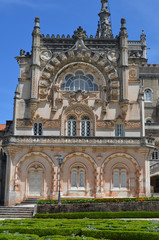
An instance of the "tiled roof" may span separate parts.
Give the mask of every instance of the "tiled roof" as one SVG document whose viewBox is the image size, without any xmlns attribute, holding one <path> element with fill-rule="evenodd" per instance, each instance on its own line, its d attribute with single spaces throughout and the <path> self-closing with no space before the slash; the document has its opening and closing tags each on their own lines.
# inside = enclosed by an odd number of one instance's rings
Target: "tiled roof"
<svg viewBox="0 0 159 240">
<path fill-rule="evenodd" d="M 6 124 L 0 124 L 0 131 L 1 131 L 5 130 L 6 126 Z"/>
</svg>

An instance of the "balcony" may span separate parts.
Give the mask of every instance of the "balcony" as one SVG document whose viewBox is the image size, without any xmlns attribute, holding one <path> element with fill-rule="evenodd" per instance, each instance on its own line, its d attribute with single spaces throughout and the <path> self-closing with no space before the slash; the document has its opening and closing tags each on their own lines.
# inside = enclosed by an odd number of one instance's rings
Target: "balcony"
<svg viewBox="0 0 159 240">
<path fill-rule="evenodd" d="M 12 145 L 25 146 L 23 145 L 50 146 L 90 146 L 94 147 L 105 146 L 120 146 L 124 147 L 129 146 L 134 147 L 147 146 L 151 146 L 151 147 L 155 145 L 155 140 L 152 138 L 129 137 L 75 137 L 55 136 L 7 136 L 3 138 L 3 142 L 2 144 L 3 146 Z"/>
</svg>

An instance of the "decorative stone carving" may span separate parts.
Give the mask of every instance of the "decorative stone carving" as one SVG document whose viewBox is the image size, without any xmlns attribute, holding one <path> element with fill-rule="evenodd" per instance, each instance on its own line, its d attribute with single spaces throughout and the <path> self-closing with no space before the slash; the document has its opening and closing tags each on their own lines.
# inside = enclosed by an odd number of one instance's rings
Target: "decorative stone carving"
<svg viewBox="0 0 159 240">
<path fill-rule="evenodd" d="M 98 120 L 96 123 L 96 129 L 102 129 L 103 130 L 110 129 L 114 128 L 114 125 L 112 121 L 110 121 Z"/>
<path fill-rule="evenodd" d="M 74 33 L 73 38 L 76 39 L 82 40 L 83 39 L 87 37 L 86 34 L 86 30 L 85 32 L 81 26 L 79 26 L 79 27 L 76 32 L 75 30 Z"/>
<path fill-rule="evenodd" d="M 40 56 L 43 61 L 48 61 L 52 58 L 52 54 L 51 51 L 45 50 L 43 51 L 42 51 Z"/>
<path fill-rule="evenodd" d="M 128 121 L 127 123 L 126 121 L 126 125 L 125 128 L 128 129 L 140 129 L 141 127 L 141 122 L 139 121 Z"/>
<path fill-rule="evenodd" d="M 114 63 L 115 62 L 117 61 L 118 55 L 117 57 L 117 52 L 114 50 L 110 50 L 112 51 L 108 51 L 108 55 L 107 55 L 109 60 Z"/>
<path fill-rule="evenodd" d="M 131 68 L 129 71 L 129 80 L 131 80 L 132 82 L 132 80 L 136 81 L 137 79 L 137 70 L 135 68 Z"/>
<path fill-rule="evenodd" d="M 129 101 L 127 100 L 123 100 L 125 101 L 121 101 L 120 104 L 121 116 L 123 120 L 124 118 L 125 120 L 126 116 L 128 109 Z"/>
</svg>

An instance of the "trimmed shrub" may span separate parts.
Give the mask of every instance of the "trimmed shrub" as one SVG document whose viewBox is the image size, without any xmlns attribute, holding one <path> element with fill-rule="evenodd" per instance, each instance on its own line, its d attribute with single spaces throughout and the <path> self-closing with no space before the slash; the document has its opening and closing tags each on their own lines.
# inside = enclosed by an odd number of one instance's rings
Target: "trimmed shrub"
<svg viewBox="0 0 159 240">
<path fill-rule="evenodd" d="M 91 236 L 95 238 L 109 238 L 115 240 L 134 240 L 148 240 L 152 239 L 155 240 L 159 240 L 159 234 L 157 233 L 148 233 L 144 232 L 126 231 L 113 231 L 95 230 L 88 230 L 82 229 L 82 233 L 84 236 L 88 236 L 91 237 Z"/>
<path fill-rule="evenodd" d="M 111 198 L 95 199 L 64 199 L 61 201 L 63 204 L 80 203 L 100 203 L 115 202 L 115 203 L 122 202 L 130 202 L 151 201 L 159 201 L 159 197 L 151 197 L 149 198 Z M 38 204 L 56 204 L 59 202 L 56 200 L 40 200 L 39 199 Z"/>
<path fill-rule="evenodd" d="M 84 212 L 81 212 L 77 213 L 56 213 L 48 214 L 50 213 L 42 214 L 37 213 L 35 216 L 35 218 L 46 218 L 63 219 L 81 219 L 85 218 L 94 219 L 105 219 L 122 218 L 159 218 L 159 212 Z"/>
</svg>

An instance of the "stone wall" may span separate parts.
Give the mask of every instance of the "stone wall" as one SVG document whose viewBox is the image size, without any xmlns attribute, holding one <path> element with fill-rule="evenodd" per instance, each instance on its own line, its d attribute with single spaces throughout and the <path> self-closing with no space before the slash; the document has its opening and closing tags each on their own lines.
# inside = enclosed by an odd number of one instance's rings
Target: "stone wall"
<svg viewBox="0 0 159 240">
<path fill-rule="evenodd" d="M 57 205 L 59 204 L 52 204 L 38 205 L 37 209 L 37 213 L 63 213 L 82 212 L 111 212 L 130 211 L 159 211 L 159 201 L 148 202 L 144 202 L 142 201 L 140 202 L 121 202 L 117 203 L 113 202 L 103 203 L 93 203 L 65 204 Z"/>
</svg>

